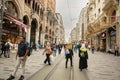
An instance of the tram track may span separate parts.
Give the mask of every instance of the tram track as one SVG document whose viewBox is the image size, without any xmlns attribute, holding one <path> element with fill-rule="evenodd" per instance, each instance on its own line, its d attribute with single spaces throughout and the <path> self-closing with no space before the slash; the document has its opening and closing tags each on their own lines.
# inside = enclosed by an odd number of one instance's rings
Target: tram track
<svg viewBox="0 0 120 80">
<path fill-rule="evenodd" d="M 69 80 L 74 80 L 74 66 L 70 68 L 70 76 Z"/>
<path fill-rule="evenodd" d="M 44 79 L 45 80 L 50 80 L 48 79 L 52 76 L 50 75 L 54 75 L 53 74 L 62 60 L 64 57 L 62 57 L 52 69 L 46 76 Z"/>
<path fill-rule="evenodd" d="M 56 64 L 54 64 L 53 68 L 50 68 L 50 71 L 46 74 L 45 78 L 43 80 L 49 80 L 50 77 L 54 72 L 57 69 L 57 67 L 60 63 L 62 59 L 64 58 L 64 56 L 61 56 L 61 58 L 56 62 Z M 26 80 L 31 80 L 32 77 L 35 76 L 37 73 L 41 72 L 42 70 L 45 70 L 46 68 L 48 68 L 48 65 L 45 65 L 41 68 L 38 71 L 27 79 Z M 51 66 L 50 67 L 51 67 Z"/>
<path fill-rule="evenodd" d="M 42 77 L 39 77 L 39 79 L 36 79 L 36 80 L 56 80 L 56 79 L 53 79 L 56 75 L 57 72 L 58 74 L 62 74 L 62 75 L 65 74 L 66 75 L 65 73 L 60 73 L 58 72 L 59 71 L 60 66 L 63 66 L 63 62 L 66 62 L 64 61 L 65 60 L 64 58 L 66 57 L 63 55 L 57 57 L 58 60 L 55 63 L 55 64 L 48 67 L 48 65 L 44 65 L 40 70 L 33 75 L 28 79 L 27 80 L 34 80 L 31 78 L 34 77 L 36 74 L 41 74 L 37 76 L 42 76 Z M 65 69 L 65 72 L 70 74 L 68 74 L 69 77 L 66 76 L 66 79 L 65 80 L 74 80 L 74 66 L 66 69 L 66 68 L 62 68 Z M 43 74 L 45 74 L 43 75 Z M 58 57 L 59 57 L 59 58 Z M 63 60 L 63 61 L 62 61 Z M 62 65 L 61 65 L 62 64 Z M 64 71 L 64 70 L 63 70 Z M 59 75 L 58 75 L 59 76 Z M 64 79 L 63 79 L 64 80 Z"/>
<path fill-rule="evenodd" d="M 49 80 L 56 70 L 57 68 L 60 64 L 64 57 L 63 56 L 60 60 L 60 61 L 57 62 L 57 63 L 52 69 L 46 76 L 44 79 L 45 80 Z M 68 80 L 74 80 L 74 66 L 72 67 L 70 67 L 70 71 L 69 78 Z"/>
</svg>

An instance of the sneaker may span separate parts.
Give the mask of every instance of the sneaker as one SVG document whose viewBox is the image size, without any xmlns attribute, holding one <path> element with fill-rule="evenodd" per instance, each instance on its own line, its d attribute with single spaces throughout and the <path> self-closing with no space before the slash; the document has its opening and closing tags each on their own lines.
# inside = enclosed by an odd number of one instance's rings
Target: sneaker
<svg viewBox="0 0 120 80">
<path fill-rule="evenodd" d="M 19 79 L 19 80 L 23 80 L 24 78 L 24 76 L 22 74 Z"/>
<path fill-rule="evenodd" d="M 7 80 L 13 80 L 15 77 L 11 75 L 10 76 Z"/>
</svg>

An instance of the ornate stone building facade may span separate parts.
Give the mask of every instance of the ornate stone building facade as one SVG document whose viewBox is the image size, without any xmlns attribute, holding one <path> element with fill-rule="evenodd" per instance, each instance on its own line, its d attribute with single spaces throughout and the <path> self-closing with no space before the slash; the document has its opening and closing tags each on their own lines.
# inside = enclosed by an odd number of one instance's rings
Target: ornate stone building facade
<svg viewBox="0 0 120 80">
<path fill-rule="evenodd" d="M 76 25 L 78 32 L 77 30 L 77 35 L 80 35 L 76 37 L 79 39 L 77 39 L 78 41 L 87 39 L 85 37 L 85 32 L 87 28 L 87 8 L 85 6 L 81 11 L 79 17 L 78 23 L 77 26 Z"/>
<path fill-rule="evenodd" d="M 61 17 L 60 13 L 56 13 L 56 17 L 55 30 L 54 28 L 55 32 L 55 37 L 56 35 L 55 42 L 57 44 L 64 44 L 65 42 L 65 32 L 63 24 L 62 15 Z"/>
<path fill-rule="evenodd" d="M 86 37 L 87 37 L 91 38 L 91 44 L 95 44 L 94 45 L 96 49 L 97 50 L 104 51 L 108 51 L 109 49 L 113 49 L 113 46 L 116 44 L 118 44 L 120 48 L 120 42 L 119 44 L 120 40 L 119 36 L 120 34 L 120 25 L 118 19 L 119 21 L 119 2 L 120 4 L 119 0 L 89 0 L 88 7 L 87 5 L 88 11 L 88 25 L 86 33 Z"/>
<path fill-rule="evenodd" d="M 77 41 L 77 28 L 76 27 L 72 29 L 70 35 L 70 43 L 76 43 Z"/>
<path fill-rule="evenodd" d="M 10 39 L 10 40 L 12 43 L 16 43 L 17 42 L 19 38 L 17 37 L 22 36 L 24 36 L 28 42 L 38 43 L 38 41 L 44 45 L 46 41 L 51 41 L 51 42 L 55 39 L 54 34 L 54 24 L 55 16 L 54 18 L 56 1 L 54 0 L 6 0 L 4 1 L 6 9 L 4 12 L 3 26 L 2 35 L 3 40 Z"/>
</svg>

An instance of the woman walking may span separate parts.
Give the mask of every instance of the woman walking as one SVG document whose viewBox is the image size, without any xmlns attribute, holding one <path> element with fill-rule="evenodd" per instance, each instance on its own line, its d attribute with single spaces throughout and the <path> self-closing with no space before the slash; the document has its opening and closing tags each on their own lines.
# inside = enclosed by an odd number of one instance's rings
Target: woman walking
<svg viewBox="0 0 120 80">
<path fill-rule="evenodd" d="M 79 51 L 79 68 L 82 72 L 82 69 L 87 69 L 88 66 L 87 61 L 88 57 L 87 48 L 86 49 L 85 44 L 82 44 L 82 45 Z"/>
<path fill-rule="evenodd" d="M 46 54 L 46 58 L 44 62 L 46 64 L 47 61 L 49 65 L 51 65 L 50 60 L 50 56 L 52 53 L 51 46 L 49 42 L 48 41 L 45 49 L 43 53 L 43 56 L 45 52 Z"/>
</svg>

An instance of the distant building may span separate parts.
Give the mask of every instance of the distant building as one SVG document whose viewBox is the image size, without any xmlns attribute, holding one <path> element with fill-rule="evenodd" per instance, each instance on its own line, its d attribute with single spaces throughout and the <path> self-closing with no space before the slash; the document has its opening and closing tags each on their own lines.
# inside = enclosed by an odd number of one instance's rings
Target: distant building
<svg viewBox="0 0 120 80">
<path fill-rule="evenodd" d="M 120 3 L 120 0 L 89 0 L 89 2 L 87 6 L 87 12 L 89 16 L 88 17 L 88 24 L 87 31 L 85 33 L 87 38 L 90 38 L 91 42 L 95 47 L 95 48 L 100 50 L 101 51 L 106 51 L 106 53 L 109 49 L 113 49 L 113 47 L 116 43 L 119 44 L 120 44 L 120 29 L 119 25 L 120 26 L 119 22 L 120 18 L 120 13 L 119 15 L 120 9 L 119 10 L 120 5 L 119 7 Z M 120 45 L 119 46 L 120 48 Z"/>
<path fill-rule="evenodd" d="M 55 32 L 55 43 L 58 44 L 64 44 L 65 42 L 65 32 L 63 24 L 62 15 L 61 17 L 60 13 L 56 13 L 56 15 L 54 16 L 56 16 L 55 29 L 54 28 Z"/>
<path fill-rule="evenodd" d="M 77 31 L 76 33 L 77 28 L 76 27 L 72 29 L 70 33 L 70 43 L 76 43 L 77 41 Z"/>
</svg>

